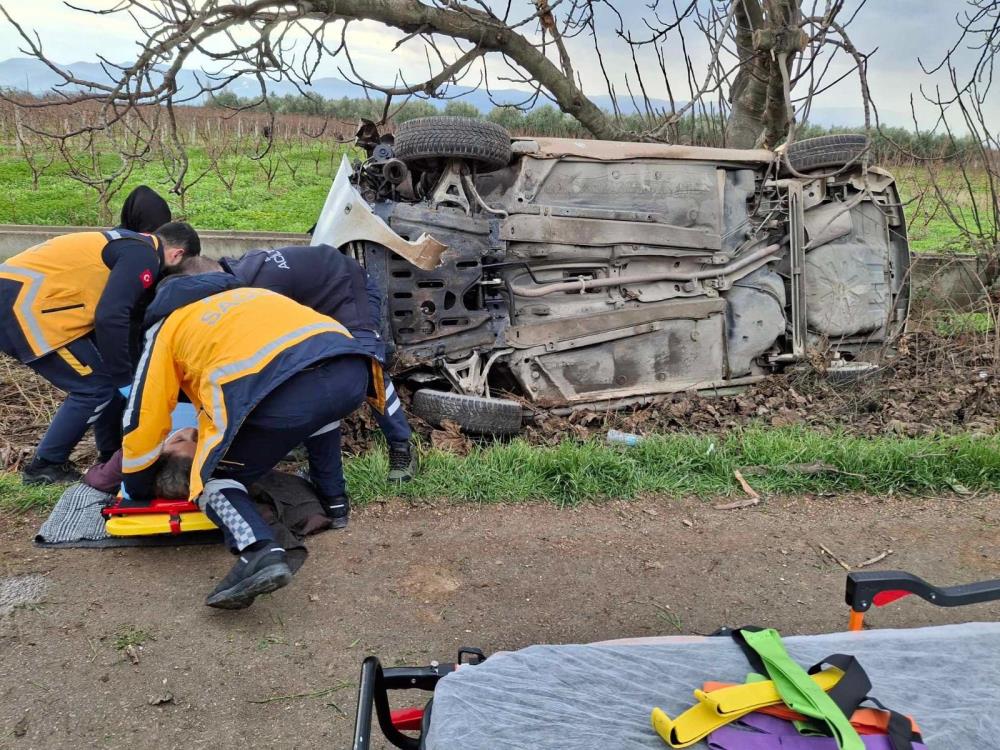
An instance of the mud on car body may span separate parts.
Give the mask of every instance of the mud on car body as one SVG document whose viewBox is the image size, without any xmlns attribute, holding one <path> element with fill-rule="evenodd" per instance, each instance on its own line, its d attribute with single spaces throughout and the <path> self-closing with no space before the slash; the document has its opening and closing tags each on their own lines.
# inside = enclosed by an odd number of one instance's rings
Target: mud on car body
<svg viewBox="0 0 1000 750">
<path fill-rule="evenodd" d="M 888 345 L 906 324 L 909 252 L 904 218 L 894 178 L 884 170 L 864 164 L 865 136 L 828 136 L 794 143 L 786 152 L 542 138 L 512 140 L 500 126 L 476 119 L 436 117 L 402 123 L 393 137 L 380 135 L 370 123 L 358 133 L 368 157 L 355 165 L 352 181 L 377 214 L 406 241 L 427 234 L 447 246 L 437 267 L 424 271 L 377 242 L 353 242 L 351 248 L 385 292 L 386 339 L 394 346 L 395 370 L 418 387 L 413 408 L 435 422 L 449 417 L 473 432 L 514 432 L 520 423 L 521 407 L 516 401 L 488 398 L 493 393 L 517 393 L 526 402 L 553 409 L 610 408 L 656 400 L 678 391 L 727 389 L 752 383 L 819 350 L 838 362 L 858 361 Z"/>
</svg>

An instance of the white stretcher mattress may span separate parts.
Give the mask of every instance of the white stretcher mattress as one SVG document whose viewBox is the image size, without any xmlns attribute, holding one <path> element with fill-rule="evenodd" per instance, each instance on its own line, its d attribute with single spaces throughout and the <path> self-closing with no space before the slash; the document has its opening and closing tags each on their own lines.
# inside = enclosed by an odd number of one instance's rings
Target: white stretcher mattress
<svg viewBox="0 0 1000 750">
<path fill-rule="evenodd" d="M 430 728 L 425 739 L 426 750 L 661 750 L 667 746 L 650 727 L 649 712 L 656 705 L 673 717 L 694 703 L 692 691 L 707 680 L 743 682 L 749 669 L 745 656 L 730 638 L 675 637 L 574 645 L 541 645 L 493 655 L 483 665 L 463 667 L 440 680 L 434 694 Z M 890 629 L 783 638 L 790 655 L 806 668 L 833 652 L 855 655 L 873 682 L 872 695 L 891 708 L 912 715 L 920 725 L 928 748 L 935 750 L 982 750 L 1000 747 L 1000 623 L 973 623 L 958 625 L 900 630 Z"/>
</svg>

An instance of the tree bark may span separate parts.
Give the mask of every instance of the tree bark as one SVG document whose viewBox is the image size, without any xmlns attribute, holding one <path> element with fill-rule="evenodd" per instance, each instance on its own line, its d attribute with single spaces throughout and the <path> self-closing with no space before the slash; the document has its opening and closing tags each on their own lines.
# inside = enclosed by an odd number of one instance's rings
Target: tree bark
<svg viewBox="0 0 1000 750">
<path fill-rule="evenodd" d="M 764 115 L 767 99 L 767 87 L 770 74 L 768 60 L 754 49 L 753 32 L 764 27 L 764 14 L 758 0 L 732 0 L 735 8 L 737 54 L 741 63 L 731 91 L 731 109 L 725 132 L 725 145 L 734 148 L 754 148 L 764 128 Z"/>
<path fill-rule="evenodd" d="M 737 24 L 736 40 L 738 57 L 742 62 L 731 91 L 731 111 L 726 131 L 726 145 L 734 148 L 773 147 L 788 131 L 789 121 L 783 86 L 783 81 L 776 55 L 785 54 L 787 69 L 791 70 L 796 55 L 801 49 L 801 33 L 798 29 L 801 0 L 765 0 L 762 7 L 760 0 L 733 0 Z"/>
</svg>

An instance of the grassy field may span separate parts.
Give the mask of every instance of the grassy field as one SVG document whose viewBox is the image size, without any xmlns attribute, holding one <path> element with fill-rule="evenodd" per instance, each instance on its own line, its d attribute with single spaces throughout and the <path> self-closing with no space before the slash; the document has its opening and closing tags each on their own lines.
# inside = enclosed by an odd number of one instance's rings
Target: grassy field
<svg viewBox="0 0 1000 750">
<path fill-rule="evenodd" d="M 898 181 L 905 206 L 911 249 L 916 252 L 969 252 L 968 243 L 962 232 L 955 224 L 956 219 L 971 229 L 975 226 L 975 203 L 981 209 L 990 203 L 986 172 L 972 174 L 970 182 L 973 198 L 960 170 L 953 168 L 937 169 L 935 180 L 931 180 L 926 168 L 922 166 L 891 168 Z"/>
<path fill-rule="evenodd" d="M 200 229 L 229 229 L 298 232 L 307 231 L 316 221 L 345 147 L 335 144 L 319 143 L 315 146 L 282 148 L 276 165 L 265 160 L 260 166 L 248 157 L 234 158 L 222 173 L 235 178 L 231 195 L 220 177 L 210 171 L 187 191 L 183 210 L 176 195 L 167 195 L 171 182 L 163 163 L 154 161 L 137 167 L 124 187 L 110 203 L 117 210 L 130 190 L 140 184 L 147 184 L 167 196 L 176 217 L 186 219 Z M 40 177 L 38 191 L 32 189 L 32 175 L 26 163 L 9 147 L 0 147 L 0 223 L 102 226 L 96 191 L 67 176 L 66 165 L 56 162 Z M 211 163 L 203 151 L 194 149 L 189 155 L 191 180 L 208 170 Z M 276 167 L 276 176 L 269 187 L 262 166 Z"/>
<path fill-rule="evenodd" d="M 314 224 L 345 146 L 320 141 L 313 145 L 281 146 L 279 155 L 272 155 L 258 163 L 248 157 L 229 157 L 222 171 L 236 178 L 231 193 L 219 176 L 210 171 L 187 191 L 183 210 L 176 195 L 168 197 L 177 215 L 204 229 L 228 229 L 303 232 Z M 0 223 L 70 225 L 102 225 L 96 192 L 67 176 L 66 166 L 56 161 L 40 179 L 38 190 L 32 190 L 32 175 L 26 163 L 9 146 L 0 148 Z M 912 249 L 921 252 L 966 250 L 966 243 L 945 210 L 939 197 L 930 188 L 924 167 L 898 167 L 893 169 L 900 183 L 906 207 Z M 163 164 L 156 160 L 138 167 L 110 204 L 117 208 L 132 187 L 145 183 L 165 194 L 172 183 Z M 951 209 L 968 217 L 971 204 L 957 170 L 944 170 L 939 179 Z M 190 152 L 190 174 L 192 179 L 209 170 L 210 162 L 204 150 L 196 149 Z M 276 176 L 269 187 L 262 167 L 276 167 Z M 974 181 L 974 189 L 985 199 L 985 177 Z"/>
<path fill-rule="evenodd" d="M 649 439 L 632 448 L 568 440 L 554 447 L 539 447 L 520 441 L 481 447 L 464 457 L 434 450 L 423 453 L 420 473 L 414 481 L 398 487 L 386 483 L 387 459 L 384 449 L 346 460 L 346 473 L 352 497 L 360 504 L 392 497 L 486 503 L 544 500 L 563 506 L 594 500 L 632 499 L 642 495 L 717 497 L 742 493 L 734 472 L 740 470 L 760 494 L 865 492 L 873 495 L 959 493 L 1000 490 L 1000 438 L 964 436 L 901 438 L 892 436 L 867 438 L 823 434 L 802 429 L 749 428 L 721 438 L 683 434 L 665 435 Z M 59 488 L 26 488 L 11 474 L 0 474 L 0 510 L 15 511 L 49 507 L 59 495 Z"/>
</svg>

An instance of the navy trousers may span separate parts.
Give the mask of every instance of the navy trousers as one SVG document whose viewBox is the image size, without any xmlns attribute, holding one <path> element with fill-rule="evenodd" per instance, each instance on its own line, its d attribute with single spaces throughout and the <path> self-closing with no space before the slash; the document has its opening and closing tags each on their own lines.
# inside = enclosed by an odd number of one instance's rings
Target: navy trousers
<svg viewBox="0 0 1000 750">
<path fill-rule="evenodd" d="M 60 349 L 25 364 L 56 387 L 67 392 L 67 396 L 57 411 L 37 449 L 37 456 L 46 461 L 59 464 L 64 463 L 90 427 L 94 427 L 98 451 L 106 457 L 121 448 L 121 422 L 125 401 L 103 372 L 102 360 L 93 338 L 88 336 L 77 340 Z M 15 357 L 14 348 L 6 334 L 0 328 L 0 351 Z"/>
<path fill-rule="evenodd" d="M 351 355 L 332 359 L 296 374 L 265 397 L 244 421 L 225 455 L 216 468 L 203 493 L 202 502 L 209 517 L 222 528 L 229 548 L 240 551 L 257 541 L 273 540 L 273 533 L 250 499 L 247 488 L 278 464 L 293 448 L 304 443 L 308 454 L 311 480 L 322 495 L 331 498 L 343 493 L 344 483 L 340 449 L 339 422 L 365 402 L 370 380 L 370 364 L 367 358 Z"/>
</svg>

